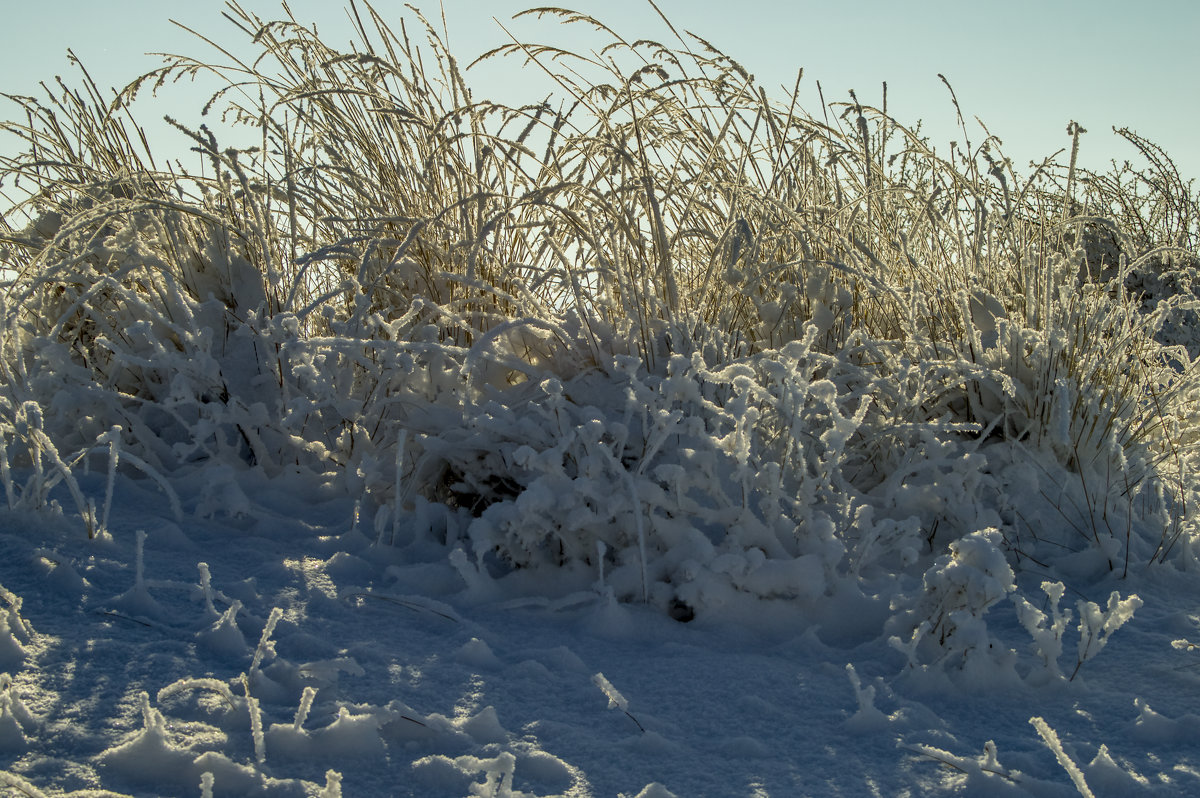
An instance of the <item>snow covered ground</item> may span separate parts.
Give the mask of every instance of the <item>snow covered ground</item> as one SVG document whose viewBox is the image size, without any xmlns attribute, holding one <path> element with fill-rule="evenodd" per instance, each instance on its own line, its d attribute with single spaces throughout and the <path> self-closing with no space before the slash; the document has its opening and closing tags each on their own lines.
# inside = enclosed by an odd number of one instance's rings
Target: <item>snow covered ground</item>
<svg viewBox="0 0 1200 798">
<path fill-rule="evenodd" d="M 1015 650 L 1029 676 L 1005 683 L 909 667 L 903 654 L 879 635 L 878 607 L 846 604 L 816 624 L 790 601 L 753 598 L 678 623 L 657 609 L 613 602 L 602 588 L 549 598 L 487 597 L 465 582 L 444 551 L 380 548 L 353 526 L 354 503 L 284 480 L 258 483 L 252 471 L 239 486 L 252 501 L 248 513 L 195 517 L 201 491 L 183 495 L 184 522 L 179 523 L 150 481 L 119 478 L 106 540 L 86 540 L 77 517 L 0 513 L 0 583 L 4 588 L 0 625 L 0 782 L 11 795 L 51 795 L 100 789 L 141 796 L 259 795 L 438 796 L 1163 795 L 1194 795 L 1200 788 L 1200 654 L 1173 640 L 1200 640 L 1200 592 L 1194 576 L 1162 565 L 1136 569 L 1127 579 L 1088 585 L 1086 597 L 1101 604 L 1112 588 L 1146 602 L 1073 681 L 1034 678 L 1036 651 L 1007 599 L 989 615 L 991 631 Z M 1072 621 L 1060 666 L 1070 676 L 1077 628 Z M 83 489 L 103 497 L 104 477 L 83 477 Z M 1036 585 L 1039 573 L 1017 570 L 1019 585 Z"/>
</svg>

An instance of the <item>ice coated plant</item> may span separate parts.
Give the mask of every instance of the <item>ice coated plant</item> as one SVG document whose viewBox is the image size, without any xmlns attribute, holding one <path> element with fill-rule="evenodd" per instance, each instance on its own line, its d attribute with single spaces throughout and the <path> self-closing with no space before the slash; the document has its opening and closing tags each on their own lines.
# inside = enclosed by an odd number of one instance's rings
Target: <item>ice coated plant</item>
<svg viewBox="0 0 1200 798">
<path fill-rule="evenodd" d="M 825 576 L 841 555 L 833 519 L 846 516 L 849 483 L 840 470 L 848 440 L 861 423 L 869 402 L 841 395 L 832 381 L 815 377 L 832 362 L 795 341 L 780 352 L 766 353 L 717 373 L 697 357 L 673 356 L 662 378 L 628 366 L 610 375 L 582 375 L 564 384 L 553 378 L 529 389 L 525 401 L 484 405 L 469 417 L 465 431 L 450 439 L 417 438 L 417 474 L 432 463 L 454 475 L 449 489 L 455 502 L 473 511 L 466 531 L 477 554 L 497 554 L 491 568 L 571 567 L 592 562 L 599 550 L 609 559 L 608 583 L 622 597 L 658 596 L 664 605 L 673 597 L 700 604 L 717 585 L 775 596 L 816 596 L 824 591 Z M 802 448 L 782 429 L 773 446 L 755 433 L 769 424 L 815 431 L 820 437 Z M 595 568 L 581 569 L 590 578 Z"/>
<path fill-rule="evenodd" d="M 1069 680 L 1073 680 L 1084 663 L 1096 656 L 1107 643 L 1113 633 L 1131 619 L 1135 611 L 1143 605 L 1142 600 L 1134 594 L 1122 599 L 1115 590 L 1110 596 L 1106 608 L 1102 609 L 1096 603 L 1080 601 L 1077 605 L 1080 617 L 1079 624 L 1080 638 L 1077 651 L 1077 662 Z"/>
<path fill-rule="evenodd" d="M 1105 609 L 1093 602 L 1081 600 L 1077 602 L 1079 617 L 1078 627 L 1080 636 L 1076 654 L 1076 663 L 1069 677 L 1064 675 L 1058 664 L 1058 659 L 1062 655 L 1064 635 L 1071 620 L 1071 610 L 1060 610 L 1059 603 L 1066 589 L 1061 582 L 1047 582 L 1041 586 L 1048 598 L 1049 614 L 1042 612 L 1021 595 L 1011 597 L 1022 625 L 1033 638 L 1047 677 L 1052 681 L 1073 681 L 1084 663 L 1095 657 L 1106 644 L 1113 633 L 1131 619 L 1134 613 L 1144 602 L 1135 594 L 1122 599 L 1116 590 L 1110 596 Z"/>
<path fill-rule="evenodd" d="M 1062 653 L 1064 636 L 1071 619 L 1071 610 L 1059 610 L 1059 604 L 1065 591 L 1064 585 L 1060 582 L 1045 581 L 1041 586 L 1048 599 L 1048 613 L 1043 612 L 1030 603 L 1025 597 L 1016 594 L 1011 597 L 1021 624 L 1032 637 L 1046 674 L 1050 680 L 1055 681 L 1065 678 L 1058 664 L 1058 660 Z"/>
<path fill-rule="evenodd" d="M 1094 798 L 1094 794 L 1088 785 L 1082 771 L 1065 750 L 1060 739 L 1052 727 L 1042 717 L 1034 717 L 1029 720 L 1042 738 L 1047 747 L 1053 752 L 1060 765 L 1065 769 L 1073 783 L 1083 798 Z"/>
<path fill-rule="evenodd" d="M 595 673 L 592 678 L 593 683 L 604 693 L 608 700 L 608 709 L 619 709 L 644 733 L 645 729 L 635 716 L 630 713 L 628 700 L 620 693 L 602 673 Z"/>
<path fill-rule="evenodd" d="M 443 545 L 479 590 L 539 568 L 577 571 L 584 586 L 599 570 L 620 598 L 703 609 L 740 594 L 813 602 L 859 581 L 930 579 L 915 626 L 964 653 L 977 648 L 991 597 L 962 594 L 954 574 L 978 553 L 983 574 L 1004 587 L 1002 560 L 1096 550 L 1110 567 L 1195 556 L 1195 374 L 1188 351 L 1161 343 L 1188 296 L 1150 308 L 1132 278 L 1166 280 L 1160 247 L 1195 253 L 1197 204 L 1163 152 L 1130 134 L 1152 169 L 1101 178 L 1049 159 L 1028 175 L 1017 173 L 993 137 L 963 128 L 960 144 L 939 155 L 921 134 L 853 95 L 813 116 L 799 108 L 799 87 L 774 100 L 735 59 L 667 24 L 675 44 L 625 38 L 598 20 L 558 9 L 528 11 L 595 32 L 603 58 L 517 41 L 480 59 L 519 58 L 554 76 L 563 102 L 509 107 L 474 98 L 460 63 L 417 11 L 418 37 L 359 3 L 357 43 L 339 52 L 294 18 L 267 22 L 234 2 L 227 13 L 257 57 L 227 47 L 214 62 L 177 55 L 108 102 L 84 71 L 81 90 L 61 84 L 43 100 L 10 96 L 21 122 L 1 126 L 26 152 L 0 158 L 0 177 L 24 192 L 2 219 L 3 327 L 0 343 L 0 473 L 10 508 L 56 507 L 50 491 L 62 483 L 93 534 L 107 522 L 110 490 L 99 514 L 71 476 L 86 456 L 108 456 L 109 471 L 151 476 L 184 513 L 173 487 L 193 474 L 234 487 L 243 473 L 294 474 L 343 488 L 376 522 L 379 541 L 400 547 Z M 211 103 L 234 129 L 177 124 L 201 165 L 158 170 L 129 113 L 132 98 L 201 72 L 224 82 Z M 1052 458 L 1039 488 L 1067 522 L 1029 531 L 1003 496 L 1000 466 L 1031 450 Z M 212 491 L 189 511 L 220 509 Z M 226 147 L 249 132 L 259 147 Z"/>
</svg>

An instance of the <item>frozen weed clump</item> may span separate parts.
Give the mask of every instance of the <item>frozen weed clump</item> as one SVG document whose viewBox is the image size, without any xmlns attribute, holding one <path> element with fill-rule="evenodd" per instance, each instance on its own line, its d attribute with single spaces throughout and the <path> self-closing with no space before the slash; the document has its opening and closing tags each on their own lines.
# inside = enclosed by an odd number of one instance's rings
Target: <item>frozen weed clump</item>
<svg viewBox="0 0 1200 798">
<path fill-rule="evenodd" d="M 534 43 L 507 44 L 479 60 L 528 59 L 555 76 L 562 100 L 509 107 L 472 97 L 466 72 L 418 12 L 419 38 L 366 5 L 354 49 L 339 52 L 294 19 L 266 21 L 235 5 L 229 14 L 261 58 L 224 63 L 178 55 L 107 102 L 84 72 L 83 89 L 10 100 L 23 123 L 2 126 L 27 151 L 0 160 L 0 175 L 25 192 L 0 225 L 5 272 L 0 347 L 0 478 L 10 509 L 59 511 L 66 495 L 92 536 L 108 526 L 115 476 L 150 477 L 181 516 L 254 515 L 244 477 L 287 478 L 345 493 L 375 524 L 377 540 L 415 557 L 448 556 L 479 596 L 558 585 L 587 590 L 598 572 L 613 595 L 690 617 L 743 599 L 792 601 L 808 610 L 856 594 L 896 616 L 889 630 L 914 665 L 998 657 L 982 616 L 1014 588 L 1013 569 L 1030 560 L 1095 576 L 1147 562 L 1189 562 L 1197 558 L 1196 369 L 1178 327 L 1195 298 L 1183 291 L 1200 239 L 1196 199 L 1160 149 L 1125 131 L 1151 169 L 1094 176 L 1052 160 L 1019 174 L 989 134 L 939 155 L 925 137 L 854 95 L 812 117 L 799 107 L 799 87 L 774 100 L 736 60 L 695 38 L 667 44 L 622 38 L 592 18 L 547 8 L 532 12 L 605 35 L 603 62 Z M 201 72 L 224 82 L 213 102 L 233 128 L 175 126 L 197 153 L 202 168 L 157 169 L 128 114 L 135 95 Z M 1061 621 L 1020 609 L 1054 679 Z M 104 503 L 84 494 L 74 473 L 106 458 Z M 1119 614 L 1105 613 L 1083 651 L 1098 651 Z M 250 131 L 261 147 L 225 147 Z"/>
<path fill-rule="evenodd" d="M 1002 539 L 997 529 L 987 529 L 972 533 L 950 544 L 950 553 L 938 558 L 923 577 L 923 591 L 912 610 L 896 619 L 906 618 L 916 625 L 909 634 L 889 638 L 893 647 L 905 654 L 910 667 L 921 669 L 931 665 L 946 666 L 957 670 L 1002 668 L 1006 670 L 1012 667 L 1014 658 L 989 632 L 984 616 L 990 608 L 1016 589 L 1013 572 L 1001 547 Z"/>
<path fill-rule="evenodd" d="M 849 511 L 843 492 L 849 483 L 840 470 L 847 440 L 862 422 L 867 399 L 850 397 L 816 372 L 830 364 L 796 341 L 782 351 L 766 353 L 717 372 L 700 357 L 672 356 L 663 375 L 650 374 L 628 361 L 618 362 L 612 372 L 585 374 L 564 383 L 552 378 L 530 388 L 521 402 L 487 403 L 467 417 L 465 428 L 417 438 L 423 459 L 435 457 L 448 478 L 450 499 L 475 516 L 465 530 L 475 552 L 497 575 L 514 569 L 579 568 L 581 580 L 595 574 L 594 558 L 603 551 L 608 584 L 623 598 L 650 597 L 664 606 L 674 598 L 698 605 L 729 588 L 772 597 L 819 597 L 843 550 L 834 535 L 835 521 Z M 820 437 L 801 448 L 787 429 L 811 429 Z M 773 441 L 763 441 L 764 429 L 780 430 Z"/>
<path fill-rule="evenodd" d="M 1079 602 L 1078 607 L 1080 618 L 1079 624 L 1080 638 L 1078 649 L 1076 666 L 1069 678 L 1073 680 L 1084 663 L 1096 656 L 1107 643 L 1112 634 L 1132 618 L 1135 611 L 1143 605 L 1142 600 L 1134 594 L 1122 599 L 1115 590 L 1110 596 L 1106 608 L 1102 609 L 1093 602 Z"/>
<path fill-rule="evenodd" d="M 1060 582 L 1048 582 L 1043 582 L 1041 586 L 1047 597 L 1049 614 L 1043 612 L 1030 603 L 1024 596 L 1013 595 L 1012 600 L 1016 608 L 1020 623 L 1033 638 L 1038 654 L 1042 660 L 1043 671 L 1048 679 L 1052 681 L 1062 680 L 1064 676 L 1058 664 L 1063 648 L 1064 635 L 1071 620 L 1072 614 L 1070 609 L 1060 610 L 1059 605 L 1066 587 Z"/>
</svg>

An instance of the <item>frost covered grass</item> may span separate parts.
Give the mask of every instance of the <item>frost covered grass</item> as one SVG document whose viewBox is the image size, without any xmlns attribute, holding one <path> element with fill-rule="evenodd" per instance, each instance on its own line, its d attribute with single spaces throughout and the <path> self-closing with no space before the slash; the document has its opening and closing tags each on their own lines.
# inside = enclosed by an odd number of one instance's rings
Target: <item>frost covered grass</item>
<svg viewBox="0 0 1200 798">
<path fill-rule="evenodd" d="M 913 127 L 852 96 L 808 114 L 794 91 L 774 98 L 734 59 L 665 21 L 671 43 L 627 39 L 597 19 L 553 8 L 526 12 L 593 29 L 602 45 L 587 54 L 518 41 L 480 57 L 482 65 L 513 58 L 554 78 L 559 95 L 516 108 L 474 98 L 466 71 L 419 12 L 393 24 L 367 4 L 352 6 L 360 40 L 339 52 L 294 19 L 267 22 L 233 2 L 226 15 L 249 40 L 254 59 L 173 57 L 108 102 L 85 73 L 78 89 L 61 82 L 42 99 L 15 97 L 5 132 L 24 152 L 0 160 L 0 181 L 18 198 L 3 218 L 0 467 L 8 509 L 76 518 L 88 540 L 109 541 L 114 489 L 124 480 L 143 482 L 165 501 L 176 524 L 212 518 L 236 528 L 272 514 L 248 485 L 286 485 L 352 505 L 344 522 L 382 562 L 446 566 L 467 602 L 548 601 L 553 606 L 646 604 L 678 621 L 735 622 L 752 606 L 786 606 L 794 622 L 847 645 L 881 640 L 914 690 L 950 683 L 1038 688 L 1071 682 L 1142 604 L 1138 584 L 1197 565 L 1195 278 L 1200 267 L 1200 198 L 1155 145 L 1122 129 L 1146 165 L 1093 175 L 1075 164 L 1085 130 L 1071 122 L 1068 155 L 1019 171 L 983 126 L 940 152 Z M 248 147 L 224 147 L 215 128 L 174 122 L 198 154 L 199 169 L 156 164 L 128 110 L 135 96 L 202 72 L 226 83 L 210 104 Z M 305 692 L 293 723 L 264 726 L 256 685 L 279 617 L 273 608 L 252 651 L 238 630 L 242 600 L 215 601 L 206 563 L 198 563 L 208 623 L 197 644 L 253 659 L 224 701 L 254 729 L 252 770 L 275 739 L 296 748 L 314 697 Z M 490 773 L 486 789 L 511 790 L 513 761 L 470 755 L 436 765 Z M 154 617 L 138 538 L 135 586 L 115 602 L 131 617 Z M 871 687 L 849 668 L 863 727 L 884 722 Z M 142 696 L 145 732 L 135 745 L 165 747 L 161 715 Z M 19 601 L 0 633 L 0 651 L 21 651 Z M 1079 642 L 1070 641 L 1066 592 L 1077 595 Z M 628 716 L 626 699 L 599 673 L 599 687 Z M 1067 766 L 1055 733 L 1043 720 L 1036 730 Z"/>
</svg>

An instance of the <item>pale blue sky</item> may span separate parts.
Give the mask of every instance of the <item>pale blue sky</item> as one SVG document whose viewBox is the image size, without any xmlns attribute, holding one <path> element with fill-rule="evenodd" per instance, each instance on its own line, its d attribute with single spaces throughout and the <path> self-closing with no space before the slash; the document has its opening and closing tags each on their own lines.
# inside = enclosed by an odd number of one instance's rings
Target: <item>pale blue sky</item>
<svg viewBox="0 0 1200 798">
<path fill-rule="evenodd" d="M 1200 90 L 1200 0 L 1007 0 L 1000 4 L 947 0 L 872 0 L 780 3 L 755 0 L 658 0 L 676 26 L 703 35 L 754 73 L 771 90 L 793 82 L 798 67 L 805 68 L 803 103 L 817 113 L 815 81 L 820 80 L 827 99 L 845 99 L 852 88 L 864 102 L 879 103 L 881 81 L 888 81 L 890 111 L 905 124 L 921 119 L 938 149 L 960 136 L 940 71 L 951 80 L 966 115 L 980 117 L 1005 143 L 1005 151 L 1019 167 L 1070 144 L 1065 125 L 1074 118 L 1087 128 L 1081 158 L 1090 168 L 1136 156 L 1135 151 L 1110 131 L 1112 126 L 1129 126 L 1168 149 L 1186 175 L 1200 177 Z M 244 47 L 244 36 L 221 17 L 222 2 L 154 0 L 5 0 L 4 28 L 0 35 L 0 92 L 35 93 L 38 81 L 69 73 L 65 52 L 71 46 L 102 85 L 118 86 L 159 63 L 146 52 L 161 50 L 205 54 L 207 46 L 170 24 L 172 17 L 228 45 Z M 507 38 L 491 17 L 507 22 L 513 12 L 539 3 L 513 0 L 444 0 L 452 49 L 463 63 Z M 562 4 L 597 15 L 628 38 L 670 38 L 646 0 L 561 0 Z M 541 83 L 512 63 L 468 73 L 477 95 L 511 101 L 540 99 Z M 315 21 L 332 43 L 348 41 L 349 29 L 339 0 L 291 0 L 297 18 Z M 514 31 L 527 38 L 571 45 L 577 42 L 557 24 L 530 20 L 515 24 Z M 167 112 L 198 122 L 199 99 L 183 91 L 176 101 L 140 111 L 147 122 Z M 276 17 L 280 4 L 266 0 L 243 0 L 245 6 L 265 17 Z M 378 0 L 374 6 L 390 20 L 407 13 L 397 0 Z M 415 1 L 431 18 L 439 15 L 436 2 Z M 972 122 L 972 141 L 983 138 Z M 164 142 L 163 151 L 184 144 Z"/>
</svg>

